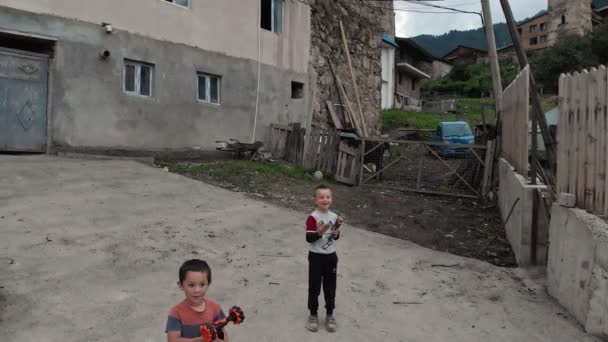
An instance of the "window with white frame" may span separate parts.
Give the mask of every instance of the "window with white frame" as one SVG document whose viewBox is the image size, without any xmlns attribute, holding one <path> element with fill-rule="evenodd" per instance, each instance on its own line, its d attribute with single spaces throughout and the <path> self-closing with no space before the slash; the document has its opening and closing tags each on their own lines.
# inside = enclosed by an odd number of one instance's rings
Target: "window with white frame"
<svg viewBox="0 0 608 342">
<path fill-rule="evenodd" d="M 221 82 L 221 78 L 220 76 L 203 73 L 198 73 L 198 100 L 202 102 L 214 104 L 220 104 Z"/>
<path fill-rule="evenodd" d="M 282 33 L 283 29 L 283 0 L 261 0 L 261 28 L 276 33 Z"/>
<path fill-rule="evenodd" d="M 145 63 L 125 60 L 124 75 L 124 91 L 129 94 L 152 97 L 153 83 L 153 75 L 154 65 Z"/>
<path fill-rule="evenodd" d="M 164 1 L 178 5 L 184 7 L 188 7 L 189 1 L 190 0 L 164 0 Z"/>
</svg>

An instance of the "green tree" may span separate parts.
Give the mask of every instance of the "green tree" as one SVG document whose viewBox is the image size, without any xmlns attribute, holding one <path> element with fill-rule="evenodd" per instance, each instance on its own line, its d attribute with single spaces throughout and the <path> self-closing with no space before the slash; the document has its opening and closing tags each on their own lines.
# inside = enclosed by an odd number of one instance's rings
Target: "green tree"
<svg viewBox="0 0 608 342">
<path fill-rule="evenodd" d="M 538 55 L 531 59 L 531 67 L 539 84 L 549 91 L 556 92 L 558 87 L 558 81 L 561 74 L 578 71 L 587 68 L 598 65 L 598 58 L 593 52 L 591 35 L 587 35 L 583 37 L 575 35 L 565 35 L 560 37 L 554 46 L 546 49 Z"/>
<path fill-rule="evenodd" d="M 595 29 L 591 36 L 591 41 L 593 54 L 598 58 L 599 63 L 604 64 L 608 63 L 608 24 L 603 24 Z"/>
</svg>

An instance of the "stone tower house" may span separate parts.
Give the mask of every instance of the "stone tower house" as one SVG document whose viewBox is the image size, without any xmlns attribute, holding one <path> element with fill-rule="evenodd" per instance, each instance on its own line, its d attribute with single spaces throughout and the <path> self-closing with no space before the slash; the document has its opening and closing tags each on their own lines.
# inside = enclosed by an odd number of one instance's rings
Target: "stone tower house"
<svg viewBox="0 0 608 342">
<path fill-rule="evenodd" d="M 549 26 L 549 44 L 553 45 L 561 34 L 573 34 L 582 35 L 592 30 L 592 0 L 548 0 Z"/>
</svg>

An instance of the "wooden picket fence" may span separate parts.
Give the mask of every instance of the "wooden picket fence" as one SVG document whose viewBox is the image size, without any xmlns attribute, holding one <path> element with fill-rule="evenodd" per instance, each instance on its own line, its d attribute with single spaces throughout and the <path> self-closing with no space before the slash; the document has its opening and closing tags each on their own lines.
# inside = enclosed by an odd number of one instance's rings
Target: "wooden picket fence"
<svg viewBox="0 0 608 342">
<path fill-rule="evenodd" d="M 586 70 L 580 73 L 561 75 L 559 82 L 559 104 L 560 112 L 557 135 L 558 144 L 557 153 L 557 193 L 569 193 L 576 196 L 577 207 L 584 209 L 599 215 L 608 215 L 608 207 L 606 173 L 608 169 L 607 163 L 608 103 L 608 76 L 607 69 L 601 65 L 599 69 L 593 68 L 590 72 Z"/>
<path fill-rule="evenodd" d="M 300 166 L 303 164 L 303 158 L 305 142 L 305 135 L 306 131 L 298 122 L 287 126 L 274 124 L 270 125 L 269 149 L 275 158 L 281 160 Z"/>
<path fill-rule="evenodd" d="M 529 131 L 529 97 L 530 91 L 529 82 L 530 72 L 529 65 L 520 72 L 517 77 L 506 89 L 503 94 L 502 127 L 502 154 L 516 170 L 520 174 L 527 178 L 529 165 L 528 159 L 530 138 Z"/>
</svg>

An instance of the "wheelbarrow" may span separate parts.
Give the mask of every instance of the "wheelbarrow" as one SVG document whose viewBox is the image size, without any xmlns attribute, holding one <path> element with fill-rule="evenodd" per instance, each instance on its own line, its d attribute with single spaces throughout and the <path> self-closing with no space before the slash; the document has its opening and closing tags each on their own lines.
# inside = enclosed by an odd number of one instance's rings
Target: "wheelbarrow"
<svg viewBox="0 0 608 342">
<path fill-rule="evenodd" d="M 249 156 L 249 160 L 254 160 L 259 159 L 260 150 L 263 146 L 263 144 L 260 140 L 253 143 L 243 143 L 235 139 L 230 139 L 227 141 L 215 141 L 218 145 L 216 149 L 220 151 L 231 153 L 233 154 L 234 159 L 245 159 L 245 156 Z"/>
</svg>

